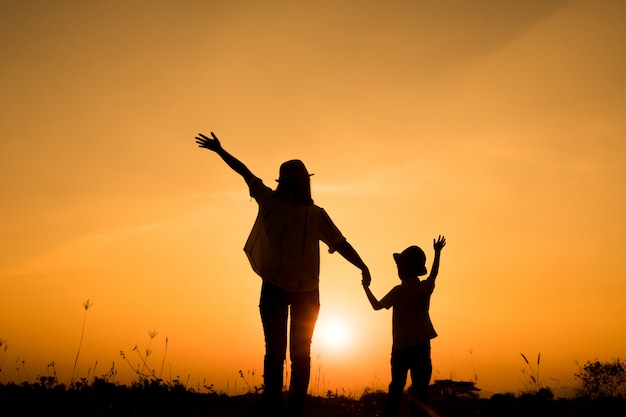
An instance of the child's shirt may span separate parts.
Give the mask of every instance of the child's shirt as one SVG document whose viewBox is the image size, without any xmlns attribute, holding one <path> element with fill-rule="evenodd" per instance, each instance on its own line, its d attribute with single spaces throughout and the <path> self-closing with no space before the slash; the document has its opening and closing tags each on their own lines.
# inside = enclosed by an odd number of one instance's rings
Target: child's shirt
<svg viewBox="0 0 626 417">
<path fill-rule="evenodd" d="M 386 295 L 380 301 L 384 308 L 388 309 L 393 307 L 392 330 L 393 338 L 393 351 L 416 345 L 431 339 L 437 336 L 431 321 L 429 314 L 430 297 L 434 289 L 434 281 L 425 280 L 425 281 L 416 280 L 405 280 L 399 285 L 395 287 Z"/>
</svg>

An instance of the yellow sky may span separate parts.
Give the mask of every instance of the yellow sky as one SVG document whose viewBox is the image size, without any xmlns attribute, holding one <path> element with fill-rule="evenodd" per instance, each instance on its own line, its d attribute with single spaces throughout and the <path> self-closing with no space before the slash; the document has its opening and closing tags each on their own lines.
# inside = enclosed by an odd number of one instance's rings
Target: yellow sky
<svg viewBox="0 0 626 417">
<path fill-rule="evenodd" d="M 35 378 L 54 360 L 60 379 L 69 381 L 85 318 L 85 333 L 77 366 L 81 375 L 106 373 L 114 360 L 120 382 L 131 380 L 132 369 L 118 354 L 122 350 L 136 367 L 140 359 L 132 347 L 153 349 L 147 362 L 164 376 L 210 384 L 231 394 L 262 383 L 263 338 L 257 306 L 260 281 L 250 269 L 242 249 L 257 210 L 242 180 L 210 152 L 197 148 L 193 138 L 199 132 L 216 132 L 224 146 L 271 186 L 281 161 L 302 158 L 312 173 L 313 198 L 324 207 L 371 268 L 373 292 L 380 297 L 399 282 L 391 254 L 413 244 L 421 245 L 432 260 L 432 238 L 443 233 L 448 239 L 430 312 L 439 336 L 433 342 L 434 378 L 472 379 L 485 391 L 519 391 L 526 379 L 520 352 L 534 358 L 540 351 L 543 382 L 553 388 L 571 384 L 579 362 L 626 356 L 624 237 L 626 230 L 626 79 L 626 4 L 621 1 L 391 1 L 295 2 L 127 1 L 4 1 L 0 6 L 1 85 L 0 204 L 0 336 L 7 344 L 0 381 Z M 322 255 L 322 308 L 313 345 L 312 391 L 387 389 L 391 340 L 391 311 L 372 311 L 361 288 L 359 272 L 337 255 Z M 334 344 L 324 337 L 333 323 L 343 327 L 343 344 Z M 82 303 L 88 299 L 94 304 L 85 314 Z M 160 332 L 152 341 L 148 331 Z"/>
</svg>

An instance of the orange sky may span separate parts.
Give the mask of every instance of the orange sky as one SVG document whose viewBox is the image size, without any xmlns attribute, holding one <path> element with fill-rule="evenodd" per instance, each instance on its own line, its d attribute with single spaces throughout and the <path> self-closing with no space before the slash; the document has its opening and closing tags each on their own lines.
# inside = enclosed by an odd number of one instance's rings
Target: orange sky
<svg viewBox="0 0 626 417">
<path fill-rule="evenodd" d="M 553 389 L 572 384 L 577 362 L 626 356 L 624 243 L 626 200 L 626 53 L 626 4 L 622 1 L 441 2 L 392 0 L 299 2 L 125 1 L 4 1 L 0 6 L 1 83 L 0 208 L 0 337 L 9 347 L 0 353 L 0 381 L 35 379 L 53 360 L 61 381 L 69 381 L 85 320 L 85 332 L 77 368 L 81 376 L 104 374 L 114 361 L 121 383 L 132 379 L 132 369 L 118 354 L 123 350 L 134 366 L 140 361 L 133 347 L 153 349 L 147 362 L 166 378 L 178 376 L 194 385 L 206 383 L 232 395 L 262 383 L 263 336 L 257 308 L 260 280 L 250 269 L 242 249 L 257 210 L 242 180 L 212 154 L 195 146 L 194 135 L 214 131 L 225 146 L 271 186 L 284 159 L 301 158 L 312 173 L 313 198 L 327 211 L 370 266 L 373 292 L 380 297 L 399 282 L 391 254 L 413 244 L 423 246 L 431 262 L 433 237 L 447 235 L 438 282 L 430 312 L 439 336 L 433 342 L 434 379 L 474 380 L 483 391 L 519 391 L 528 379 L 520 352 L 534 359 L 540 351 L 542 382 Z M 372 311 L 360 286 L 360 273 L 338 255 L 322 255 L 321 297 L 322 307 L 313 346 L 312 393 L 336 389 L 360 395 L 364 388 L 387 389 L 391 340 L 391 311 Z M 327 330 L 334 322 L 344 342 L 331 343 Z M 81 304 L 88 299 L 94 304 L 85 314 Z M 147 333 L 155 328 L 159 333 L 152 341 Z"/>
</svg>

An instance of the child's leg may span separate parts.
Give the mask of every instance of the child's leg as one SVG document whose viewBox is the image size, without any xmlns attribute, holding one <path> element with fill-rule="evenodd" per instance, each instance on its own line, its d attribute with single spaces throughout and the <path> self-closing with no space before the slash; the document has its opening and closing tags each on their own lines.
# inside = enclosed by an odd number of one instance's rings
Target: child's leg
<svg viewBox="0 0 626 417">
<path fill-rule="evenodd" d="M 403 350 L 393 351 L 391 358 L 391 373 L 392 379 L 389 385 L 389 392 L 381 417 L 394 417 L 398 415 L 404 389 L 406 383 L 409 366 L 409 359 Z"/>
<path fill-rule="evenodd" d="M 414 347 L 412 350 L 412 364 L 410 369 L 412 382 L 412 387 L 411 414 L 414 416 L 428 416 L 428 389 L 432 373 L 432 369 L 430 340 Z"/>
</svg>

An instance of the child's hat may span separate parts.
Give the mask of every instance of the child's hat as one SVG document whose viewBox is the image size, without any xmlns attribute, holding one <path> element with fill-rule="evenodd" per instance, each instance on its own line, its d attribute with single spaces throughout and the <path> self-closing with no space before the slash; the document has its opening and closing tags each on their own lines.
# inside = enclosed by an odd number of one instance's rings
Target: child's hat
<svg viewBox="0 0 626 417">
<path fill-rule="evenodd" d="M 425 265 L 426 257 L 422 249 L 415 245 L 407 248 L 400 253 L 394 253 L 393 256 L 397 264 L 407 271 L 418 276 L 425 275 L 427 272 Z"/>
</svg>

